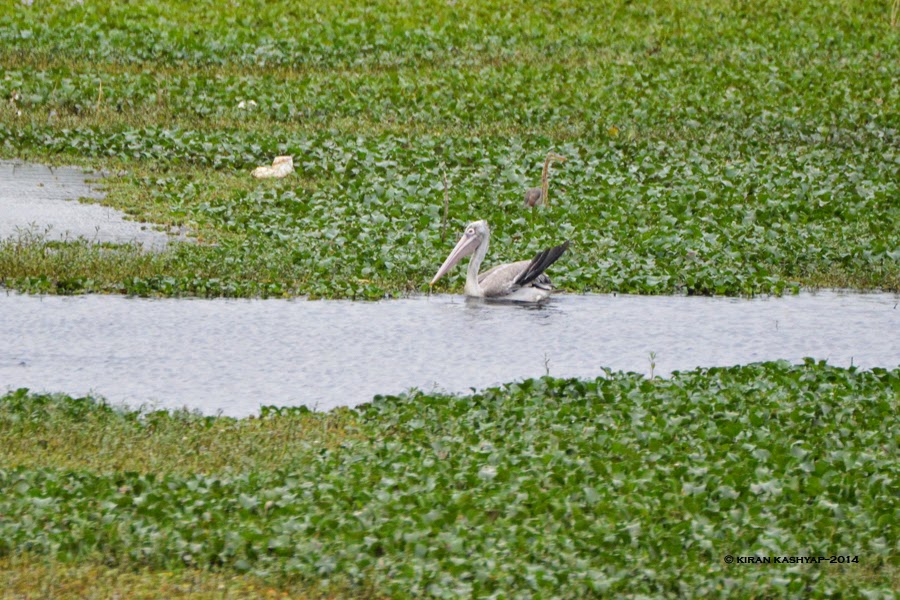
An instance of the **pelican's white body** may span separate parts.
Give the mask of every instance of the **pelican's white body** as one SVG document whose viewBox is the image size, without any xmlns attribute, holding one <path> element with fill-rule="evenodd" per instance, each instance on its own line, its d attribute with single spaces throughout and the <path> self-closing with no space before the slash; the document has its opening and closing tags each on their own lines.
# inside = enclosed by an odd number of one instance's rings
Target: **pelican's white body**
<svg viewBox="0 0 900 600">
<path fill-rule="evenodd" d="M 531 261 L 523 261 L 502 264 L 492 268 L 481 275 L 477 275 L 478 265 L 473 257 L 469 264 L 465 289 L 465 295 L 473 297 L 499 298 L 504 300 L 526 302 L 539 302 L 549 297 L 551 293 L 551 289 L 531 284 L 503 293 L 497 293 L 505 290 L 509 290 L 517 276 L 528 267 Z M 476 275 L 473 286 L 471 275 L 474 271 Z"/>
</svg>

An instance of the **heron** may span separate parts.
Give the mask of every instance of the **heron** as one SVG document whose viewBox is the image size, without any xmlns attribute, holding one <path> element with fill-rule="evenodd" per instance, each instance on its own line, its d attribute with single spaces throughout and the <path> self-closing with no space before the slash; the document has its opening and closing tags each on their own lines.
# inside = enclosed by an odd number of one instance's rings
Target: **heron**
<svg viewBox="0 0 900 600">
<path fill-rule="evenodd" d="M 541 186 L 527 189 L 524 196 L 524 206 L 533 208 L 542 204 L 549 205 L 548 184 L 550 167 L 553 162 L 566 162 L 566 158 L 552 151 L 547 154 L 542 171 Z"/>
</svg>

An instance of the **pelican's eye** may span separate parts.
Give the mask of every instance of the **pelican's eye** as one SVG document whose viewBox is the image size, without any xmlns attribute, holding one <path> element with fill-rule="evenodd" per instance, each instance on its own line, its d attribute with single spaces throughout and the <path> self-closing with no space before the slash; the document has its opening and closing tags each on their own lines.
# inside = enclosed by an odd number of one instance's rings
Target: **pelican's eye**
<svg viewBox="0 0 900 600">
<path fill-rule="evenodd" d="M 466 234 L 469 236 L 471 236 L 475 234 L 474 228 L 469 228 L 466 230 Z"/>
</svg>

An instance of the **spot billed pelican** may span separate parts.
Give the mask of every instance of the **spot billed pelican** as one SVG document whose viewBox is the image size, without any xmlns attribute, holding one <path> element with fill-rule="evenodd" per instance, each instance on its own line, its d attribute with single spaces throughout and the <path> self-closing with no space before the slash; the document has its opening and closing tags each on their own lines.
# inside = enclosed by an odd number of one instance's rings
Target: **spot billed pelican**
<svg viewBox="0 0 900 600">
<path fill-rule="evenodd" d="M 463 235 L 431 281 L 431 287 L 465 256 L 473 255 L 468 265 L 465 292 L 466 296 L 525 302 L 538 302 L 549 297 L 553 289 L 549 277 L 543 272 L 564 253 L 569 245 L 568 240 L 560 245 L 543 251 L 537 254 L 534 259 L 498 265 L 479 275 L 478 271 L 487 252 L 490 238 L 490 230 L 486 221 L 480 220 L 467 225 Z"/>
</svg>

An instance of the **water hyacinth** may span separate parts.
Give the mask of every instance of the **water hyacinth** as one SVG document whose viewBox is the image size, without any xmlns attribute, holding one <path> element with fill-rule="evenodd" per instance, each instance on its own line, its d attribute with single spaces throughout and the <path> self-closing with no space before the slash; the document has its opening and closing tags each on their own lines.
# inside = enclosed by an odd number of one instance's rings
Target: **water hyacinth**
<svg viewBox="0 0 900 600">
<path fill-rule="evenodd" d="M 606 4 L 527 6 L 512 12 L 489 3 L 477 15 L 438 1 L 421 10 L 389 3 L 379 7 L 351 4 L 305 11 L 280 3 L 244 7 L 256 16 L 252 23 L 221 8 L 151 2 L 138 9 L 116 3 L 18 8 L 0 15 L 0 106 L 0 155 L 77 163 L 129 174 L 109 182 L 106 202 L 141 218 L 198 232 L 200 244 L 176 249 L 148 263 L 121 252 L 96 257 L 74 246 L 66 263 L 6 241 L 0 247 L 0 280 L 4 285 L 44 293 L 110 291 L 144 295 L 380 297 L 428 290 L 425 284 L 447 249 L 441 233 L 484 218 L 496 230 L 491 258 L 503 263 L 568 238 L 574 243 L 567 269 L 553 279 L 564 290 L 641 293 L 737 294 L 782 293 L 804 285 L 900 290 L 897 139 L 897 31 L 877 6 L 858 2 L 850 12 L 803 1 L 739 7 L 711 0 L 699 3 L 668 2 L 616 8 L 614 28 Z M 551 148 L 569 160 L 553 174 L 551 205 L 532 217 L 521 202 Z M 296 173 L 282 181 L 246 182 L 243 175 L 277 155 L 293 155 Z M 442 192 L 444 175 L 453 183 L 444 225 Z M 444 289 L 461 290 L 462 277 L 455 273 Z"/>
<path fill-rule="evenodd" d="M 684 372 L 664 380 L 611 372 L 597 380 L 532 379 L 462 397 L 420 393 L 379 398 L 357 409 L 318 414 L 304 410 L 264 409 L 258 418 L 203 417 L 189 413 L 135 413 L 88 400 L 10 393 L 0 403 L 0 557 L 25 550 L 69 561 L 98 555 L 111 564 L 249 572 L 286 585 L 298 581 L 329 581 L 350 594 L 368 588 L 392 596 L 494 595 L 574 597 L 620 595 L 678 596 L 690 593 L 826 596 L 860 590 L 876 595 L 896 583 L 896 437 L 900 376 L 898 369 L 862 371 L 808 361 L 801 365 L 772 363 Z M 859 563 L 803 566 L 727 564 L 723 556 L 780 555 L 858 555 Z"/>
<path fill-rule="evenodd" d="M 573 246 L 552 280 L 565 291 L 658 294 L 781 294 L 807 285 L 900 291 L 899 31 L 891 2 L 664 0 L 649 2 L 397 1 L 316 3 L 38 2 L 0 0 L 0 157 L 83 166 L 105 172 L 103 203 L 192 238 L 153 255 L 134 247 L 20 237 L 0 241 L 0 286 L 38 293 L 116 293 L 165 296 L 298 296 L 363 299 L 422 293 L 463 224 L 485 218 L 493 230 L 490 261 L 509 262 L 569 239 Z M 892 597 L 899 587 L 897 422 L 900 375 L 895 365 L 863 372 L 810 361 L 800 365 L 769 363 L 683 372 L 666 379 L 605 371 L 598 380 L 535 379 L 460 396 L 415 392 L 327 413 L 273 406 L 245 419 L 113 407 L 100 400 L 14 391 L 0 397 L 0 587 L 17 596 L 175 597 L 186 594 L 319 597 Z M 521 206 L 550 149 L 568 160 L 551 174 L 549 204 L 533 211 Z M 279 156 L 294 157 L 291 177 L 255 181 L 249 172 Z M 726 558 L 851 557 L 859 562 L 768 564 L 727 562 Z M 462 291 L 461 271 L 441 280 L 440 291 Z"/>
</svg>

